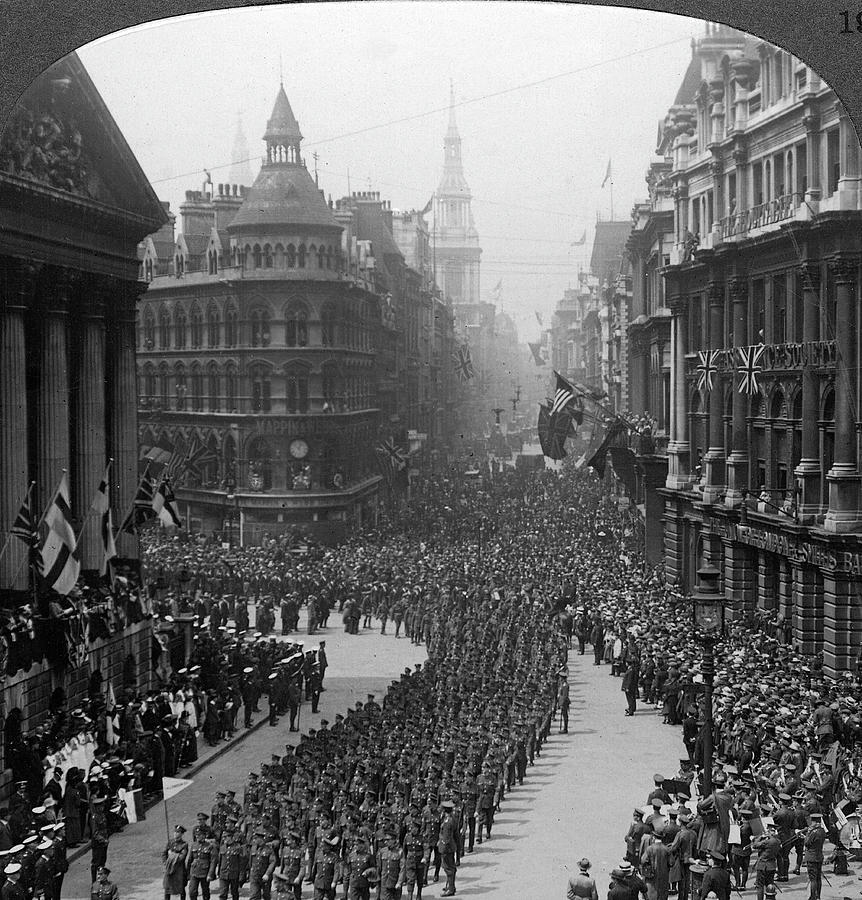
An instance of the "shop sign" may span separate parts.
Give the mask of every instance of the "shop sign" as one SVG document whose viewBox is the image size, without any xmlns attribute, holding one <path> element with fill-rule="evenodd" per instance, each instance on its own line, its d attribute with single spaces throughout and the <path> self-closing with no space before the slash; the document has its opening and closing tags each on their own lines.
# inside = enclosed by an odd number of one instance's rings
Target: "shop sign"
<svg viewBox="0 0 862 900">
<path fill-rule="evenodd" d="M 783 556 L 794 562 L 811 565 L 851 575 L 862 575 L 862 553 L 851 551 L 836 551 L 820 544 L 799 540 L 792 535 L 746 525 L 736 525 L 734 528 L 736 541 L 762 550 Z"/>
</svg>

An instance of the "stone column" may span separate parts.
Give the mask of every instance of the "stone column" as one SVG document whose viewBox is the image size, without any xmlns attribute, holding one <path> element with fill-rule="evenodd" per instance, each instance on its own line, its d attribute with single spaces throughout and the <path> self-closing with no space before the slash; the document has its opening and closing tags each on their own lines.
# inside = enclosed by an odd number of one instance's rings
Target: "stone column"
<svg viewBox="0 0 862 900">
<path fill-rule="evenodd" d="M 725 470 L 726 451 L 724 446 L 723 397 L 723 378 L 719 370 L 715 374 L 713 388 L 709 392 L 709 434 L 708 449 L 704 457 L 706 476 L 703 494 L 703 503 L 714 503 L 719 501 L 724 492 L 726 475 Z M 725 287 L 723 282 L 711 282 L 709 286 L 709 309 L 710 321 L 709 336 L 709 348 L 713 351 L 720 351 L 723 346 Z"/>
<path fill-rule="evenodd" d="M 858 272 L 858 259 L 837 253 L 830 261 L 837 296 L 835 325 L 837 358 L 835 389 L 835 452 L 833 465 L 827 476 L 829 484 L 829 506 L 824 523 L 825 530 L 835 532 L 855 532 L 862 523 L 859 506 L 859 477 L 857 473 L 855 400 L 858 383 L 855 370 L 855 283 Z"/>
<path fill-rule="evenodd" d="M 671 356 L 671 439 L 668 445 L 668 475 L 666 485 L 670 489 L 687 490 L 694 481 L 690 473 L 690 450 L 688 436 L 687 397 L 685 370 L 686 340 L 685 330 L 686 322 L 683 298 L 674 298 L 667 300 L 673 314 L 671 322 L 672 347 Z"/>
<path fill-rule="evenodd" d="M 746 181 L 746 177 L 747 151 L 742 147 L 736 147 L 733 151 L 732 155 L 735 167 L 736 183 L 736 212 L 740 213 L 747 208 L 748 202 L 748 193 Z"/>
<path fill-rule="evenodd" d="M 853 125 L 843 105 L 839 105 L 839 157 L 840 171 L 838 188 L 840 209 L 857 210 L 860 185 L 860 175 L 859 156 L 860 144 Z"/>
<path fill-rule="evenodd" d="M 862 643 L 862 608 L 857 600 L 858 584 L 855 578 L 844 573 L 833 571 L 825 571 L 823 582 L 823 603 L 824 609 L 823 632 L 823 663 L 824 673 L 833 677 L 844 671 L 855 671 Z"/>
<path fill-rule="evenodd" d="M 79 540 L 82 570 L 98 570 L 103 559 L 100 517 L 90 510 L 107 463 L 105 417 L 105 330 L 104 307 L 95 285 L 88 283 L 85 292 L 80 299 L 80 308 L 75 310 L 77 346 L 75 354 L 75 382 L 73 426 L 75 430 L 75 446 L 73 496 L 73 513 L 83 524 Z"/>
<path fill-rule="evenodd" d="M 0 480 L 0 521 L 4 530 L 9 528 L 14 521 L 28 487 L 26 360 L 24 317 L 27 306 L 32 302 L 33 283 L 32 274 L 16 269 L 12 260 L 5 258 L 3 262 L 2 287 L 0 285 L 0 458 L 3 462 L 4 477 Z M 26 590 L 28 583 L 27 548 L 18 538 L 11 537 L 0 563 L 0 588 L 19 590 Z M 3 543 L 9 536 L 4 534 Z"/>
<path fill-rule="evenodd" d="M 807 188 L 804 199 L 811 205 L 814 213 L 818 212 L 817 207 L 821 198 L 820 165 L 820 117 L 816 115 L 805 115 L 802 120 L 806 130 L 806 176 Z"/>
<path fill-rule="evenodd" d="M 732 451 L 727 461 L 727 492 L 725 498 L 725 505 L 733 507 L 740 505 L 743 501 L 743 495 L 748 486 L 748 445 L 746 396 L 738 391 L 741 379 L 735 360 L 731 355 L 729 359 L 732 371 Z M 735 354 L 737 348 L 747 345 L 747 321 L 749 285 L 745 278 L 732 278 L 728 285 L 733 311 L 733 347 L 730 353 Z"/>
<path fill-rule="evenodd" d="M 774 610 L 777 605 L 775 580 L 770 557 L 765 551 L 757 551 L 757 562 L 756 605 L 758 609 L 766 611 Z"/>
<path fill-rule="evenodd" d="M 812 566 L 794 562 L 792 567 L 793 589 L 793 638 L 802 653 L 815 654 L 823 648 L 823 605 L 818 587 L 817 570 Z"/>
<path fill-rule="evenodd" d="M 802 430 L 801 459 L 794 473 L 800 484 L 799 515 L 801 522 L 811 522 L 820 510 L 821 488 L 819 417 L 819 377 L 810 356 L 806 356 L 803 361 L 802 380 Z M 819 340 L 820 292 L 820 265 L 812 261 L 807 261 L 799 267 L 802 279 L 803 325 L 803 341 L 806 345 Z"/>
<path fill-rule="evenodd" d="M 755 587 L 753 554 L 750 546 L 733 541 L 725 544 L 724 549 L 725 595 L 731 607 L 734 621 L 747 621 L 752 618 L 755 607 Z"/>
<path fill-rule="evenodd" d="M 38 479 L 37 486 L 38 508 L 43 510 L 52 497 L 64 469 L 69 469 L 69 431 L 70 421 L 66 332 L 71 282 L 69 272 L 53 270 L 47 277 L 43 290 L 43 302 L 41 312 L 38 411 Z"/>
<path fill-rule="evenodd" d="M 110 339 L 107 350 L 108 392 L 107 399 L 110 425 L 109 444 L 109 455 L 114 460 L 111 471 L 111 500 L 115 528 L 119 528 L 132 505 L 138 482 L 137 376 L 135 362 L 135 307 L 139 291 L 137 283 L 111 285 L 112 302 L 109 307 L 111 315 L 108 324 Z M 138 541 L 136 535 L 117 535 L 117 550 L 119 557 L 138 558 Z"/>
</svg>

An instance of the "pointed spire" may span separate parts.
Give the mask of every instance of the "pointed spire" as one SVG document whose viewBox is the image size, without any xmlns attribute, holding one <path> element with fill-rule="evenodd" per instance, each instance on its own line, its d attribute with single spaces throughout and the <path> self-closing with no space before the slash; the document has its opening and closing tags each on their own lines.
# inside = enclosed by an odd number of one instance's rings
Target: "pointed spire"
<svg viewBox="0 0 862 900">
<path fill-rule="evenodd" d="M 449 116 L 449 120 L 447 133 L 447 137 L 451 136 L 458 137 L 458 131 L 455 116 L 455 103 L 454 84 L 451 78 L 450 81 L 450 93 Z"/>
<path fill-rule="evenodd" d="M 286 137 L 302 139 L 300 129 L 291 107 L 282 82 L 279 89 L 273 109 L 267 124 L 267 129 L 264 137 L 265 141 L 270 137 Z"/>
<path fill-rule="evenodd" d="M 247 138 L 244 131 L 241 112 L 238 112 L 231 159 L 231 167 L 229 175 L 229 183 L 239 185 L 251 185 L 253 178 L 250 162 L 251 155 Z"/>
</svg>

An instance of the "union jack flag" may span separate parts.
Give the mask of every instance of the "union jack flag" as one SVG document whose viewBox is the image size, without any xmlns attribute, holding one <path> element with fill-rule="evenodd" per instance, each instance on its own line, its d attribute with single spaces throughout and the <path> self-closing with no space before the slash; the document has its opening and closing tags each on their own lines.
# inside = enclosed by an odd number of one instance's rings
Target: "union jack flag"
<svg viewBox="0 0 862 900">
<path fill-rule="evenodd" d="M 719 350 L 709 351 L 698 351 L 699 362 L 697 366 L 698 379 L 697 386 L 700 391 L 706 388 L 707 391 L 712 391 L 714 384 L 714 380 L 718 367 L 717 365 Z"/>
<path fill-rule="evenodd" d="M 475 373 L 469 346 L 464 345 L 459 347 L 453 355 L 454 367 L 456 373 L 460 381 L 465 383 L 473 377 Z"/>
<path fill-rule="evenodd" d="M 397 446 L 393 440 L 390 438 L 380 442 L 376 449 L 381 458 L 381 461 L 390 472 L 396 472 L 401 471 L 407 466 L 407 455 L 404 450 Z"/>
<path fill-rule="evenodd" d="M 755 394 L 759 392 L 758 376 L 762 371 L 760 361 L 764 351 L 764 345 L 754 345 L 738 348 L 740 365 L 739 393 Z"/>
</svg>

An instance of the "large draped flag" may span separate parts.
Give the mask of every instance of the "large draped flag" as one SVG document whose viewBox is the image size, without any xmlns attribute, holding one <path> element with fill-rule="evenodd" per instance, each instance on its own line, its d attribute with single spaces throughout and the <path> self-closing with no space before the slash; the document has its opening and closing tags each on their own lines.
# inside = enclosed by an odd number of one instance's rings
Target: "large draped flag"
<svg viewBox="0 0 862 900">
<path fill-rule="evenodd" d="M 41 572 L 41 555 L 39 551 L 39 539 L 38 526 L 34 513 L 32 503 L 32 490 L 33 484 L 31 483 L 11 528 L 10 533 L 25 543 L 29 549 L 29 563 L 37 572 Z"/>
<path fill-rule="evenodd" d="M 594 469 L 600 478 L 604 478 L 606 461 L 610 446 L 615 442 L 620 435 L 626 432 L 627 427 L 621 419 L 617 418 L 611 423 L 606 432 L 602 442 L 598 449 L 587 462 L 587 465 Z"/>
<path fill-rule="evenodd" d="M 382 466 L 389 479 L 397 472 L 403 471 L 407 467 L 408 457 L 404 450 L 396 445 L 392 437 L 381 441 L 376 448 Z"/>
<path fill-rule="evenodd" d="M 92 505 L 93 510 L 100 516 L 100 529 L 102 538 L 103 552 L 102 561 L 100 567 L 100 575 L 104 576 L 110 573 L 109 564 L 111 560 L 117 556 L 113 526 L 112 513 L 110 505 L 109 486 L 110 463 L 106 468 L 103 478 L 100 483 L 97 493 Z"/>
<path fill-rule="evenodd" d="M 766 348 L 761 344 L 737 348 L 740 364 L 739 368 L 740 376 L 739 393 L 756 394 L 759 390 L 758 377 L 762 371 L 761 358 Z"/>
<path fill-rule="evenodd" d="M 176 498 L 169 482 L 163 479 L 153 497 L 152 507 L 162 524 L 167 526 L 182 527 L 182 520 L 179 514 Z"/>
<path fill-rule="evenodd" d="M 540 404 L 538 426 L 539 441 L 544 455 L 549 458 L 555 460 L 563 459 L 567 454 L 565 447 L 565 440 L 571 433 L 571 417 L 567 411 L 554 414 L 546 404 Z"/>
<path fill-rule="evenodd" d="M 463 345 L 458 347 L 456 352 L 453 355 L 455 373 L 456 373 L 461 382 L 465 383 L 474 377 L 475 373 L 469 346 Z"/>
<path fill-rule="evenodd" d="M 547 364 L 547 361 L 544 356 L 542 344 L 539 342 L 533 343 L 528 341 L 528 346 L 532 354 L 534 362 L 538 366 L 543 366 Z"/>
<path fill-rule="evenodd" d="M 718 359 L 720 351 L 716 350 L 708 350 L 706 351 L 698 351 L 697 377 L 697 386 L 699 390 L 705 390 L 708 392 L 713 389 L 715 375 L 718 369 Z"/>
<path fill-rule="evenodd" d="M 568 381 L 555 371 L 556 381 L 556 391 L 550 409 L 550 414 L 560 413 L 576 396 L 576 389 Z"/>
<path fill-rule="evenodd" d="M 145 523 L 155 518 L 157 514 L 153 506 L 155 489 L 147 467 L 139 484 L 134 500 L 132 508 L 120 527 L 120 531 L 124 533 L 134 533 Z"/>
<path fill-rule="evenodd" d="M 67 477 L 64 472 L 44 519 L 47 529 L 47 535 L 41 547 L 42 571 L 45 585 L 58 593 L 66 595 L 74 588 L 80 573 L 80 560 L 76 537 L 72 524 L 72 517 L 70 505 L 70 496 Z"/>
</svg>

